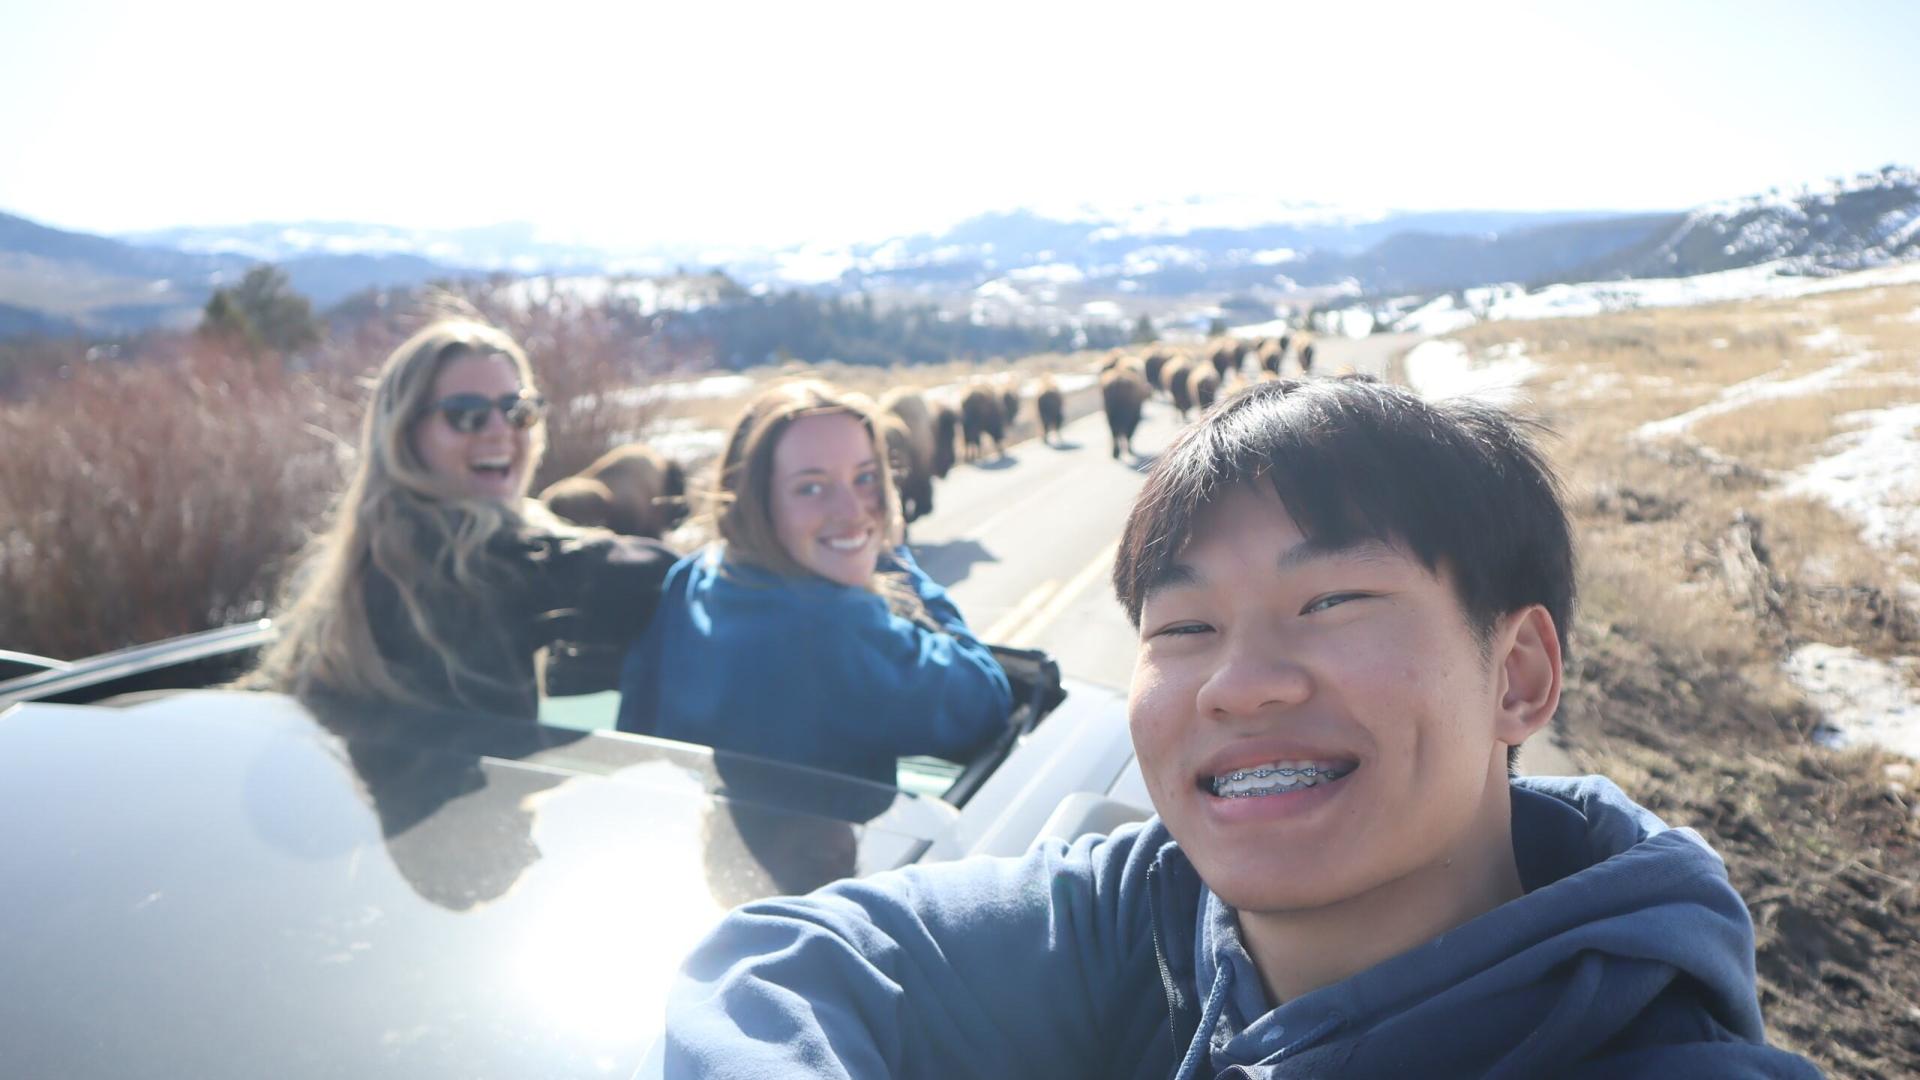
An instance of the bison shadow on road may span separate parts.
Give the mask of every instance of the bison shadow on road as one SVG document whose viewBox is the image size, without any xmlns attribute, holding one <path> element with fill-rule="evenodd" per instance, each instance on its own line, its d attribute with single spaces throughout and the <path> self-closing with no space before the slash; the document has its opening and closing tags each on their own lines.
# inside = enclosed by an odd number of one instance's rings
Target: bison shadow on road
<svg viewBox="0 0 1920 1080">
<path fill-rule="evenodd" d="M 1019 458 L 1010 454 L 994 459 L 978 461 L 972 463 L 975 468 L 994 471 L 1008 469 L 1018 464 Z"/>
<path fill-rule="evenodd" d="M 966 578 L 974 564 L 982 562 L 998 562 L 998 557 L 973 538 L 925 545 L 911 544 L 915 560 L 926 574 L 945 588 L 951 588 Z"/>
</svg>

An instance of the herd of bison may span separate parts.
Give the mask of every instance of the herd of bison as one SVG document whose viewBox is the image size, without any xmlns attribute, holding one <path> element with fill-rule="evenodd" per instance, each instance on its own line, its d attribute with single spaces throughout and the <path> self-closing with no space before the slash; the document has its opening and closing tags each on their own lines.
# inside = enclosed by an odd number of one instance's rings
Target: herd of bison
<svg viewBox="0 0 1920 1080">
<path fill-rule="evenodd" d="M 1025 401 L 1018 375 L 1008 373 L 977 378 L 967 385 L 924 390 L 898 389 L 882 395 L 878 402 L 890 460 L 906 520 L 911 521 L 932 512 L 934 479 L 944 478 L 957 462 L 982 460 L 990 440 L 994 456 L 1004 456 L 1007 437 Z M 1185 422 L 1196 407 L 1203 411 L 1235 380 L 1278 377 L 1290 358 L 1301 374 L 1312 374 L 1315 347 L 1310 341 L 1296 345 L 1291 334 L 1269 339 L 1216 339 L 1195 347 L 1144 346 L 1107 353 L 1097 367 L 1100 399 L 1112 435 L 1112 456 L 1133 455 L 1132 438 L 1146 401 L 1164 394 Z M 632 535 L 660 537 L 678 525 L 687 513 L 688 475 L 695 463 L 674 460 L 643 443 L 614 447 L 579 473 L 551 484 L 539 497 L 555 514 L 569 521 Z M 1043 441 L 1055 446 L 1065 418 L 1065 396 L 1056 378 L 1047 374 L 1030 386 Z"/>
</svg>

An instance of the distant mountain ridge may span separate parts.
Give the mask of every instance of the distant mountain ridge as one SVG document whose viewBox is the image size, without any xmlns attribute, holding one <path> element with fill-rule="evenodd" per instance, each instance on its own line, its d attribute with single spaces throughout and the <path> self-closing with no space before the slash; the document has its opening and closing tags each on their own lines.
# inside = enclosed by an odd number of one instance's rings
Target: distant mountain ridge
<svg viewBox="0 0 1920 1080">
<path fill-rule="evenodd" d="M 1920 257 L 1920 169 L 1888 165 L 1880 171 L 1824 184 L 1711 204 L 1685 215 L 1675 227 L 1592 267 L 1596 279 L 1689 276 L 1782 260 L 1804 273 L 1833 273 L 1864 269 Z"/>
<path fill-rule="evenodd" d="M 1176 321 L 1349 296 L 1425 295 L 1482 285 L 1687 276 L 1768 262 L 1795 273 L 1834 273 L 1920 257 L 1920 170 L 1890 165 L 1878 172 L 1671 213 L 1454 211 L 1356 211 L 1269 199 L 1189 200 L 1127 208 L 1018 209 L 979 215 L 945 229 L 859 244 L 818 244 L 709 253 L 733 279 L 758 292 L 791 288 L 939 306 L 950 317 L 1064 327 L 1127 320 L 1142 312 Z M 154 230 L 119 239 L 62 231 L 0 213 L 0 337 L 26 333 L 121 333 L 158 325 L 191 325 L 211 291 L 261 259 L 282 265 L 296 288 L 324 308 L 369 288 L 407 288 L 438 279 L 492 275 L 617 279 L 665 275 L 680 266 L 706 271 L 694 249 L 608 249 L 553 239 L 525 222 L 463 229 L 413 229 L 330 221 Z"/>
<path fill-rule="evenodd" d="M 51 228 L 18 216 L 0 213 L 0 335 L 80 333 L 112 335 L 166 326 L 193 326 L 201 309 L 216 287 L 236 281 L 260 259 L 236 252 L 194 252 Z M 278 261 L 294 288 L 323 308 L 371 287 L 415 286 L 432 280 L 463 276 L 472 272 L 405 253 L 317 253 Z"/>
</svg>

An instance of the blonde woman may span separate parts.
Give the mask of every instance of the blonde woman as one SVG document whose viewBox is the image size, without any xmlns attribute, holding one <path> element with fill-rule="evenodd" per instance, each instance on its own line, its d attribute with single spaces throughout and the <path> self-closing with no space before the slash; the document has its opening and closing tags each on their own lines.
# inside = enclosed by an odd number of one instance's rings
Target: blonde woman
<svg viewBox="0 0 1920 1080">
<path fill-rule="evenodd" d="M 963 756 L 1005 728 L 1012 707 L 1008 678 L 939 585 L 922 573 L 902 544 L 900 510 L 872 405 L 822 382 L 806 381 L 774 387 L 750 404 L 734 426 L 719 472 L 714 511 L 720 540 L 673 567 L 655 621 L 629 654 L 622 676 L 621 728 L 840 771 L 892 785 L 899 755 Z"/>
<path fill-rule="evenodd" d="M 306 696 L 335 696 L 533 720 L 540 703 L 536 652 L 558 640 L 620 647 L 645 629 L 673 554 L 657 544 L 566 527 L 525 496 L 545 443 L 544 411 L 527 357 L 510 336 L 475 318 L 436 321 L 396 348 L 381 368 L 363 429 L 357 471 L 294 584 L 291 601 L 276 619 L 282 634 L 265 656 L 254 681 Z"/>
</svg>

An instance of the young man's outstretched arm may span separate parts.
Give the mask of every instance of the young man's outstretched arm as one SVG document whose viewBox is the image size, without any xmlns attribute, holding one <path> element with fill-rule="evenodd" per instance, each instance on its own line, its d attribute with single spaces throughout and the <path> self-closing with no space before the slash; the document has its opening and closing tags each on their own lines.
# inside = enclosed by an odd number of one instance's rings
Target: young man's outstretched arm
<svg viewBox="0 0 1920 1080">
<path fill-rule="evenodd" d="M 1146 876 L 1165 831 L 1128 828 L 1109 838 L 1089 837 L 1071 846 L 1051 841 L 1020 859 L 976 859 L 907 869 L 831 886 L 807 897 L 754 902 L 733 913 L 690 957 L 668 1005 L 666 1071 L 669 1077 L 1003 1077 L 1077 1075 L 1119 1051 L 1138 1062 L 1145 1053 L 1173 1059 L 1151 928 Z"/>
</svg>

